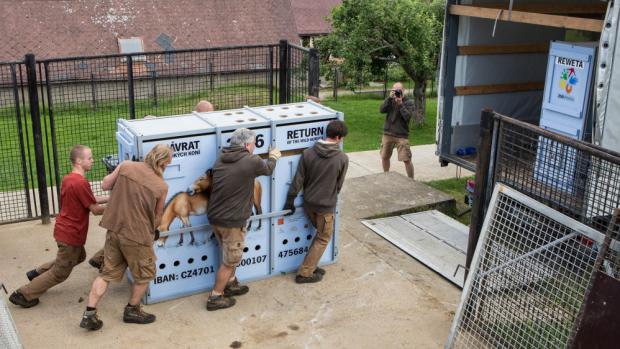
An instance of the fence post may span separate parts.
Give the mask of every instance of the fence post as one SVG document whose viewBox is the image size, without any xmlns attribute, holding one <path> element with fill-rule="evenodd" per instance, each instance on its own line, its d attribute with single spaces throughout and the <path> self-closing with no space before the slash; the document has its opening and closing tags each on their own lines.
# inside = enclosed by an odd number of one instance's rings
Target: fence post
<svg viewBox="0 0 620 349">
<path fill-rule="evenodd" d="M 158 103 L 157 88 L 157 77 L 156 75 L 157 73 L 155 69 L 153 69 L 152 73 L 151 71 L 152 77 L 152 81 L 153 101 L 153 106 L 156 107 L 157 107 Z"/>
<path fill-rule="evenodd" d="M 32 123 L 33 141 L 35 148 L 35 156 L 40 206 L 41 208 L 42 224 L 50 224 L 50 218 L 49 205 L 44 157 L 42 134 L 37 87 L 36 64 L 35 56 L 32 54 L 26 54 L 25 59 L 27 74 L 28 95 L 30 112 Z"/>
<path fill-rule="evenodd" d="M 91 81 L 90 79 L 91 87 L 91 92 L 92 104 L 93 110 L 96 110 L 97 108 L 96 95 L 96 87 L 95 82 L 94 73 L 91 73 Z"/>
<path fill-rule="evenodd" d="M 271 45 L 269 48 L 268 60 L 267 64 L 268 74 L 268 78 L 269 100 L 269 104 L 273 106 L 273 86 L 274 88 L 273 79 L 273 48 Z"/>
<path fill-rule="evenodd" d="M 320 71 L 320 64 L 318 50 L 315 48 L 311 48 L 309 51 L 309 57 L 308 88 L 308 94 L 312 96 L 319 97 Z"/>
<path fill-rule="evenodd" d="M 494 111 L 490 109 L 484 109 L 481 114 L 480 131 L 480 138 L 478 146 L 478 157 L 476 166 L 475 181 L 475 189 L 473 197 L 473 204 L 469 229 L 469 234 L 466 259 L 466 266 L 465 277 L 466 279 L 484 220 L 484 208 L 487 195 L 487 183 L 489 179 L 489 169 L 491 157 L 493 122 Z"/>
<path fill-rule="evenodd" d="M 279 45 L 279 103 L 282 104 L 287 103 L 288 81 L 287 77 L 288 73 L 288 61 L 289 63 L 288 54 L 288 40 L 280 40 Z"/>
<path fill-rule="evenodd" d="M 133 76 L 133 60 L 131 55 L 126 56 L 127 60 L 127 70 L 128 86 L 129 108 L 129 119 L 135 119 L 135 96 Z"/>
</svg>

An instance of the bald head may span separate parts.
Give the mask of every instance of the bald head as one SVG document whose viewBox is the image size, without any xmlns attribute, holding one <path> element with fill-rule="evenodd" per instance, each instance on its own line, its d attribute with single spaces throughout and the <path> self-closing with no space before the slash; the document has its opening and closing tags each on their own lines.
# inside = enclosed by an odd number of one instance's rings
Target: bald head
<svg viewBox="0 0 620 349">
<path fill-rule="evenodd" d="M 399 89 L 400 90 L 404 90 L 403 84 L 401 82 L 397 82 L 393 84 L 392 89 L 395 90 Z"/>
<path fill-rule="evenodd" d="M 199 101 L 194 110 L 197 112 L 210 112 L 214 111 L 214 109 L 213 105 L 209 102 L 205 100 L 200 100 L 202 101 Z"/>
</svg>

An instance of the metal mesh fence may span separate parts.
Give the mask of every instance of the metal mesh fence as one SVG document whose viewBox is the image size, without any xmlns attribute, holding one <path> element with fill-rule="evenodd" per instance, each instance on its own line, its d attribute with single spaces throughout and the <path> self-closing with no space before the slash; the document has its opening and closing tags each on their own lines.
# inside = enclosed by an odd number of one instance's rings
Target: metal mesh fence
<svg viewBox="0 0 620 349">
<path fill-rule="evenodd" d="M 501 115 L 495 159 L 495 170 L 494 181 L 507 184 L 519 191 L 601 232 L 605 232 L 614 209 L 620 206 L 620 155 L 587 143 L 564 137 Z"/>
<path fill-rule="evenodd" d="M 491 202 L 459 309 L 455 319 L 447 347 L 460 348 L 564 348 L 569 342 L 584 299 L 584 295 L 590 284 L 599 247 L 603 239 L 602 234 L 556 211 L 541 203 L 499 184 Z"/>
<path fill-rule="evenodd" d="M 22 347 L 17 331 L 16 327 L 4 297 L 0 297 L 0 348 L 5 349 L 18 349 Z"/>
<path fill-rule="evenodd" d="M 593 324 L 600 314 L 593 314 L 586 304 L 596 304 L 609 290 L 601 289 L 600 280 L 610 280 L 606 287 L 617 287 L 620 280 L 620 245 L 618 241 L 617 210 L 620 206 L 620 154 L 585 142 L 566 137 L 520 121 L 494 113 L 493 118 L 493 132 L 489 168 L 479 169 L 480 173 L 490 175 L 485 188 L 495 187 L 495 193 L 487 208 L 485 221 L 470 269 L 461 304 L 449 338 L 448 347 L 496 347 L 517 348 L 564 347 L 572 345 L 594 333 L 592 326 L 580 327 L 584 323 Z"/>
<path fill-rule="evenodd" d="M 100 159 L 117 152 L 115 135 L 117 118 L 127 119 L 191 113 L 199 100 L 209 100 L 217 110 L 279 103 L 281 93 L 287 102 L 302 101 L 309 93 L 309 50 L 282 42 L 278 45 L 265 45 L 187 50 L 137 54 L 40 60 L 36 67 L 42 130 L 42 139 L 51 214 L 59 212 L 58 201 L 61 177 L 70 171 L 69 150 L 74 144 L 83 144 L 92 148 L 95 165 L 87 175 L 96 194 L 102 194 L 100 181 L 107 172 Z M 26 70 L 24 63 L 0 64 L 0 184 L 0 224 L 40 215 L 36 205 L 38 196 L 36 179 L 32 133 L 29 117 Z M 281 60 L 280 50 L 286 50 L 286 60 Z M 284 81 L 280 80 L 280 71 L 286 72 Z M 282 70 L 280 64 L 287 64 Z"/>
<path fill-rule="evenodd" d="M 290 95 L 288 101 L 293 102 L 300 101 L 300 96 L 303 100 L 304 96 L 308 95 L 309 73 L 309 57 L 307 49 L 294 45 L 289 45 L 288 84 L 290 87 Z"/>
<path fill-rule="evenodd" d="M 23 102 L 23 90 L 19 87 L 20 71 L 21 66 L 17 64 L 0 64 L 0 216 L 2 221 L 16 221 L 33 216 L 34 204 L 29 188 L 34 187 L 29 181 L 30 165 L 28 161 L 31 141 L 25 134 L 24 129 L 28 127 L 28 119 L 24 116 L 25 106 Z"/>
</svg>

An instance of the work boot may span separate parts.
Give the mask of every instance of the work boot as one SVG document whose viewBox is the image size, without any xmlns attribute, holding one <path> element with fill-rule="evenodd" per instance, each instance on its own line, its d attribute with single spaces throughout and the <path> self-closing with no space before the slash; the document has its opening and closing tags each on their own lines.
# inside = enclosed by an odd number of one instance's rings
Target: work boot
<svg viewBox="0 0 620 349">
<path fill-rule="evenodd" d="M 312 276 L 308 277 L 305 277 L 301 275 L 296 275 L 295 282 L 299 284 L 308 283 L 313 283 L 320 282 L 322 279 L 323 275 L 316 271 L 315 271 Z"/>
<path fill-rule="evenodd" d="M 156 316 L 142 311 L 140 304 L 134 306 L 128 305 L 125 307 L 123 319 L 124 323 L 128 323 L 147 324 L 152 323 L 156 320 Z"/>
<path fill-rule="evenodd" d="M 90 259 L 89 259 L 88 263 L 93 267 L 100 270 L 102 265 L 101 263 L 96 260 L 92 258 Z"/>
<path fill-rule="evenodd" d="M 327 272 L 323 269 L 319 267 L 317 267 L 314 271 L 314 273 L 319 274 L 322 276 L 324 276 L 326 273 Z"/>
<path fill-rule="evenodd" d="M 240 285 L 237 278 L 235 278 L 235 280 L 227 284 L 224 290 L 224 295 L 225 297 L 229 297 L 243 295 L 249 292 L 249 287 L 245 285 Z"/>
<path fill-rule="evenodd" d="M 96 310 L 86 310 L 83 315 L 80 325 L 81 328 L 84 328 L 88 330 L 95 331 L 101 329 L 103 325 L 103 322 L 98 318 Z"/>
<path fill-rule="evenodd" d="M 20 306 L 24 308 L 29 308 L 35 306 L 40 303 L 38 298 L 37 298 L 30 300 L 30 301 L 25 298 L 25 296 L 18 291 L 14 291 L 9 298 L 9 301 L 14 304 Z"/>
<path fill-rule="evenodd" d="M 206 307 L 208 311 L 212 311 L 231 307 L 235 305 L 236 301 L 234 298 L 230 297 L 226 297 L 223 295 L 218 295 L 216 296 L 210 296 L 208 299 Z"/>
<path fill-rule="evenodd" d="M 29 281 L 31 281 L 35 278 L 41 275 L 35 270 L 37 269 L 34 269 L 27 272 L 26 275 Z"/>
</svg>

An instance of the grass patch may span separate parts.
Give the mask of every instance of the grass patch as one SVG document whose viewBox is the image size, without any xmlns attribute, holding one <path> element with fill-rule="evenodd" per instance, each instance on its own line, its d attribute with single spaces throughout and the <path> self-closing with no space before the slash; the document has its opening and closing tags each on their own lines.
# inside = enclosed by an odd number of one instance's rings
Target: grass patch
<svg viewBox="0 0 620 349">
<path fill-rule="evenodd" d="M 456 212 L 447 213 L 453 218 L 466 225 L 470 225 L 471 211 L 461 215 L 460 214 L 469 208 L 464 202 L 464 196 L 467 194 L 466 189 L 466 183 L 468 179 L 472 179 L 475 177 L 471 176 L 472 177 L 465 177 L 431 181 L 424 183 L 433 188 L 441 191 L 453 197 L 456 202 Z"/>
<path fill-rule="evenodd" d="M 369 94 L 338 97 L 338 102 L 330 99 L 325 100 L 324 104 L 335 110 L 343 112 L 349 129 L 349 133 L 344 143 L 344 148 L 346 152 L 362 151 L 379 149 L 383 132 L 383 126 L 386 115 L 379 112 L 379 108 L 383 101 L 382 96 Z M 435 141 L 435 136 L 437 101 L 435 98 L 427 98 L 426 114 L 425 123 L 421 125 L 411 125 L 409 138 L 411 145 L 433 144 Z"/>
</svg>

